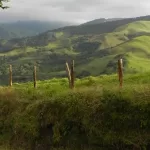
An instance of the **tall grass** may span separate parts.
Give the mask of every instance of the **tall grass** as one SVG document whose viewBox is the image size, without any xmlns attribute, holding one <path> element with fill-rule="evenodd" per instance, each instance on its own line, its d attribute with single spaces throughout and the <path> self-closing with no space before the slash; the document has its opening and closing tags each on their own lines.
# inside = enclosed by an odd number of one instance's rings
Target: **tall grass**
<svg viewBox="0 0 150 150">
<path fill-rule="evenodd" d="M 116 75 L 109 76 L 91 77 L 76 80 L 76 87 L 73 91 L 68 89 L 68 79 L 55 79 L 48 81 L 39 81 L 37 89 L 33 89 L 33 83 L 19 84 L 15 84 L 13 88 L 3 87 L 0 88 L 0 145 L 7 146 L 7 149 L 22 150 L 48 150 L 52 149 L 57 150 L 80 150 L 117 149 L 122 150 L 126 149 L 141 148 L 149 149 L 150 141 L 150 95 L 149 74 L 143 75 L 133 75 L 135 76 L 126 75 L 124 79 L 124 85 L 123 89 L 119 89 L 118 79 Z"/>
</svg>

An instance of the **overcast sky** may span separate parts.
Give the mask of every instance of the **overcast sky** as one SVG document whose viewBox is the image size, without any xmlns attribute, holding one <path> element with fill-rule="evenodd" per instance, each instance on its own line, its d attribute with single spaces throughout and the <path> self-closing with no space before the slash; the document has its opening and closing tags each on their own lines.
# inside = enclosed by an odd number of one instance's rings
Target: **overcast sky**
<svg viewBox="0 0 150 150">
<path fill-rule="evenodd" d="M 10 0 L 10 1 L 7 5 L 11 6 L 10 7 L 9 9 L 5 10 L 0 10 L 0 21 L 8 21 L 29 20 L 35 20 L 54 21 L 52 20 L 59 21 L 63 21 L 81 23 L 91 20 L 99 18 L 129 17 L 145 15 L 150 15 L 150 0 Z"/>
</svg>

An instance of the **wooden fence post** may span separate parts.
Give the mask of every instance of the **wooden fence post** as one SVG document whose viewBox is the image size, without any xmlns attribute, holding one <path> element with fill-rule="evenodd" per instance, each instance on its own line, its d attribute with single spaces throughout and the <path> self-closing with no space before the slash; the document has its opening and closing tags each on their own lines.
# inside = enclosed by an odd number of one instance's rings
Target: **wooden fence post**
<svg viewBox="0 0 150 150">
<path fill-rule="evenodd" d="M 37 71 L 36 66 L 34 66 L 33 76 L 34 82 L 34 88 L 38 87 L 37 86 L 37 81 L 36 83 L 37 77 L 36 69 Z"/>
<path fill-rule="evenodd" d="M 9 68 L 9 85 L 11 88 L 12 84 L 12 65 L 10 65 Z"/>
<path fill-rule="evenodd" d="M 120 88 L 122 88 L 123 84 L 123 63 L 122 59 L 119 59 L 118 62 L 118 74 L 119 78 Z"/>
<path fill-rule="evenodd" d="M 69 87 L 70 89 L 71 87 L 71 74 L 69 66 L 67 62 L 66 63 L 66 71 L 68 75 Z"/>
<path fill-rule="evenodd" d="M 74 61 L 73 59 L 71 66 L 71 89 L 74 89 L 74 82 L 75 78 L 74 73 Z"/>
<path fill-rule="evenodd" d="M 66 61 L 66 69 L 68 76 L 69 83 L 69 87 L 70 89 L 74 89 L 75 76 L 74 73 L 74 61 L 73 59 L 71 66 L 70 68 L 69 65 Z"/>
</svg>

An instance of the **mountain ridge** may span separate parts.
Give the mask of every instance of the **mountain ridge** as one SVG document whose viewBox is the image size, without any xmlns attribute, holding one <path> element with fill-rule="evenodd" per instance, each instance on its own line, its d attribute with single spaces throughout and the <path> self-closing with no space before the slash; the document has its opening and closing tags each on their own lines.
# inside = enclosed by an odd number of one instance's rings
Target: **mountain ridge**
<svg viewBox="0 0 150 150">
<path fill-rule="evenodd" d="M 98 24 L 108 22 L 120 20 L 123 20 L 123 18 L 111 18 L 105 19 L 107 18 L 102 18 L 98 19 L 95 19 L 91 21 L 89 21 L 85 23 L 81 24 L 82 25 L 87 25 Z"/>
</svg>

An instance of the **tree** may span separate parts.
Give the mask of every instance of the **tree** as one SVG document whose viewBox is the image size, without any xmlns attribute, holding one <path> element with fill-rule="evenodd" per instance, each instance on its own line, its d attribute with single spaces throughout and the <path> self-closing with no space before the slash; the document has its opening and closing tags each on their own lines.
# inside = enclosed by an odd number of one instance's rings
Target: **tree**
<svg viewBox="0 0 150 150">
<path fill-rule="evenodd" d="M 8 6 L 4 6 L 4 3 L 10 1 L 8 0 L 0 0 L 0 8 L 4 9 L 8 8 Z"/>
</svg>

